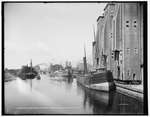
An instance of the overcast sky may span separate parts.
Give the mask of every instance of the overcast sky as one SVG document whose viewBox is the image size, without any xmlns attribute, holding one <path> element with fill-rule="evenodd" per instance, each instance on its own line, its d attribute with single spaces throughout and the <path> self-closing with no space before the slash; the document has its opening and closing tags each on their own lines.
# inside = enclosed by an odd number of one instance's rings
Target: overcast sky
<svg viewBox="0 0 150 117">
<path fill-rule="evenodd" d="M 96 21 L 99 15 L 102 15 L 104 7 L 105 7 L 106 3 L 46 3 L 48 4 L 40 3 L 6 3 L 5 6 L 5 63 L 5 67 L 10 68 L 20 68 L 21 66 L 29 63 L 31 58 L 33 61 L 33 65 L 41 63 L 49 62 L 58 63 L 63 63 L 67 60 L 71 61 L 73 65 L 74 65 L 81 60 L 84 54 L 84 43 L 86 46 L 86 52 L 90 62 L 92 55 L 92 43 L 94 35 L 93 34 L 93 23 L 96 29 Z"/>
</svg>

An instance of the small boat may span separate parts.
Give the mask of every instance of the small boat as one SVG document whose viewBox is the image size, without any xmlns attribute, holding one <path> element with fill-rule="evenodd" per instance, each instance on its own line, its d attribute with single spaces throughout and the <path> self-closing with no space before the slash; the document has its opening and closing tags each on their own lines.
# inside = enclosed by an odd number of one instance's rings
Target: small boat
<svg viewBox="0 0 150 117">
<path fill-rule="evenodd" d="M 84 86 L 91 89 L 103 91 L 108 91 L 106 92 L 110 91 L 115 90 L 115 84 L 113 80 L 113 76 L 111 71 L 109 71 L 104 68 L 100 68 L 94 72 L 88 73 L 87 66 L 86 58 L 86 54 L 85 52 L 85 57 L 83 57 L 84 69 L 84 74 L 82 74 L 77 78 L 77 82 L 78 82 Z"/>
</svg>

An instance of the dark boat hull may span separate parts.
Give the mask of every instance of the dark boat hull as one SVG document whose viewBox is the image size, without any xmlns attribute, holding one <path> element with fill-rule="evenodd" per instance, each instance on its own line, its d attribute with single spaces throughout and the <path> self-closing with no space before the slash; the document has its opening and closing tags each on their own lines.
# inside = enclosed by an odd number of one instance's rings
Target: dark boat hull
<svg viewBox="0 0 150 117">
<path fill-rule="evenodd" d="M 38 75 L 32 74 L 21 74 L 18 76 L 25 80 L 26 79 L 33 79 Z"/>
<path fill-rule="evenodd" d="M 112 75 L 109 71 L 107 72 L 108 71 L 100 73 L 88 74 L 82 75 L 77 78 L 77 81 L 84 86 L 91 89 L 103 91 L 111 91 L 115 90 L 116 87 L 114 82 L 113 79 Z"/>
</svg>

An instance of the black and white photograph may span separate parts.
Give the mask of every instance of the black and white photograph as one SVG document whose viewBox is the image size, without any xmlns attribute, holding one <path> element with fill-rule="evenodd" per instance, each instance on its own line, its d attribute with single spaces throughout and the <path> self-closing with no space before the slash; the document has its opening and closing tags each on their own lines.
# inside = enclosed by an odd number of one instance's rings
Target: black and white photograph
<svg viewBox="0 0 150 117">
<path fill-rule="evenodd" d="M 2 82 L 2 115 L 148 115 L 148 90 L 147 63 L 147 29 L 148 25 L 147 20 L 147 1 L 75 1 L 1 1 L 2 11 Z"/>
</svg>

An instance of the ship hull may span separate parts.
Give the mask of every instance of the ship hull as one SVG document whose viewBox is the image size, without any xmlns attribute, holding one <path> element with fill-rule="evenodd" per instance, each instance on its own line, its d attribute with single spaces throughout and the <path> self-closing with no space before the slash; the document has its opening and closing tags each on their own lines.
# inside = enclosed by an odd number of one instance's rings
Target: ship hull
<svg viewBox="0 0 150 117">
<path fill-rule="evenodd" d="M 77 82 L 86 87 L 87 88 L 95 90 L 104 91 L 108 92 L 111 91 L 115 90 L 116 88 L 115 84 L 111 75 L 109 74 L 111 73 L 105 72 L 101 73 L 89 74 L 79 76 L 77 79 Z"/>
<path fill-rule="evenodd" d="M 19 77 L 20 77 L 24 80 L 29 79 L 33 79 L 38 75 L 32 74 L 20 74 Z"/>
</svg>

